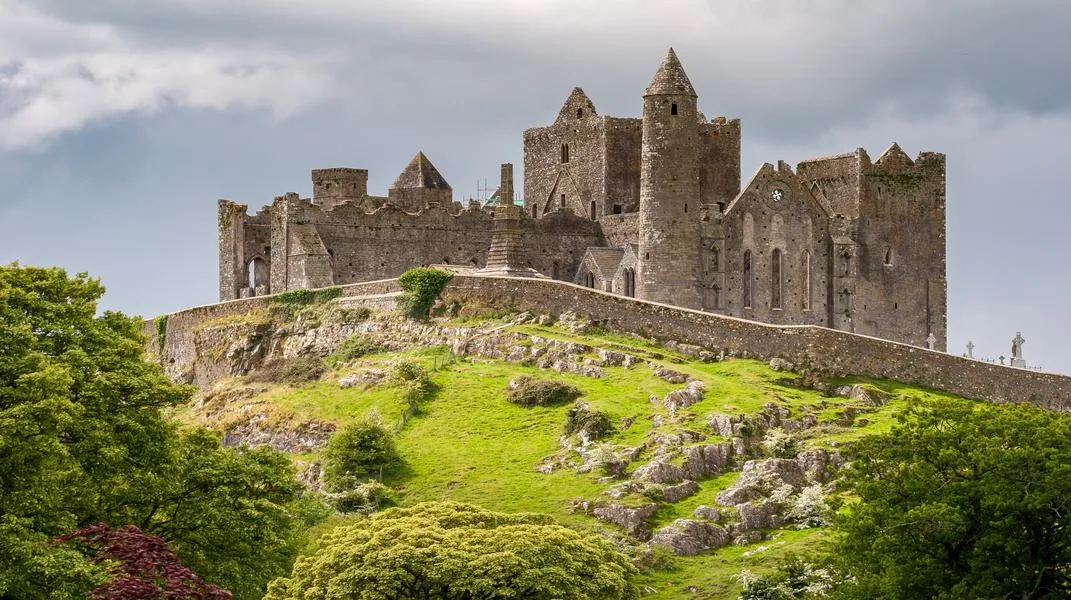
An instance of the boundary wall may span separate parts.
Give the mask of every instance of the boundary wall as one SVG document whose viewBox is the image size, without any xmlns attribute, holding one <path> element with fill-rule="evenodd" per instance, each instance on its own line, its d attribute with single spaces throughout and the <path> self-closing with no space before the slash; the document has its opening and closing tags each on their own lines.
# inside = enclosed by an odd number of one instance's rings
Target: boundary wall
<svg viewBox="0 0 1071 600">
<path fill-rule="evenodd" d="M 1007 367 L 871 337 L 815 326 L 772 325 L 624 297 L 557 280 L 455 275 L 442 294 L 443 301 L 497 309 L 559 314 L 571 310 L 609 330 L 697 345 L 710 351 L 765 360 L 779 357 L 806 369 L 831 376 L 855 375 L 889 379 L 907 384 L 947 391 L 965 397 L 1000 402 L 1027 401 L 1047 409 L 1071 412 L 1071 376 Z M 268 305 L 270 295 L 191 308 L 168 315 L 166 337 L 161 347 L 169 372 L 196 358 L 192 335 L 198 324 Z M 343 297 L 366 298 L 383 306 L 377 297 L 399 291 L 396 279 L 341 286 Z M 145 327 L 152 346 L 156 346 L 154 321 L 148 320 Z"/>
</svg>

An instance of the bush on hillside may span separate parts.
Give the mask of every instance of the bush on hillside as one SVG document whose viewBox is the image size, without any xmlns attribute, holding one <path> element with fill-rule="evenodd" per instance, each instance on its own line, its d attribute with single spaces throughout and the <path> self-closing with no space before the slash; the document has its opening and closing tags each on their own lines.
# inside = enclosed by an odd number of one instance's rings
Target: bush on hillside
<svg viewBox="0 0 1071 600">
<path fill-rule="evenodd" d="M 357 422 L 349 425 L 338 431 L 331 437 L 322 453 L 324 472 L 324 479 L 329 492 L 343 492 L 353 489 L 356 482 L 372 477 L 378 477 L 382 471 L 391 469 L 401 465 L 402 459 L 396 448 L 392 434 L 380 425 L 369 422 Z"/>
<path fill-rule="evenodd" d="M 403 290 L 403 294 L 398 297 L 398 303 L 408 316 L 419 319 L 426 319 L 432 306 L 452 277 L 452 273 L 432 268 L 415 268 L 407 271 L 399 277 L 399 284 Z"/>
<path fill-rule="evenodd" d="M 571 385 L 559 381 L 534 379 L 526 376 L 522 376 L 510 381 L 508 399 L 512 403 L 525 407 L 540 406 L 556 406 L 571 402 L 582 395 L 581 390 Z"/>
<path fill-rule="evenodd" d="M 318 380 L 326 370 L 326 366 L 322 360 L 316 357 L 297 357 L 285 359 L 274 359 L 270 360 L 247 376 L 246 381 L 252 383 L 300 384 Z"/>
<path fill-rule="evenodd" d="M 566 435 L 578 434 L 582 432 L 591 440 L 602 438 L 614 430 L 613 424 L 608 414 L 583 403 L 579 403 L 569 410 L 566 417 L 565 431 Z"/>
</svg>

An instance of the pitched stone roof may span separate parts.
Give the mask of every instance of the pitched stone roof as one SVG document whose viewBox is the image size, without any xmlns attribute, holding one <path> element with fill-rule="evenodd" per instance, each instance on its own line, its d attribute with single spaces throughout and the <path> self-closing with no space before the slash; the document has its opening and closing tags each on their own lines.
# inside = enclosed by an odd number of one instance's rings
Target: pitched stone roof
<svg viewBox="0 0 1071 600">
<path fill-rule="evenodd" d="M 913 166 L 913 162 L 907 154 L 902 150 L 898 144 L 894 142 L 882 154 L 874 163 L 876 166 L 885 167 L 896 169 L 901 169 Z"/>
<path fill-rule="evenodd" d="M 646 95 L 677 94 L 696 96 L 696 93 L 691 83 L 673 49 L 670 48 L 646 91 Z"/>
<path fill-rule="evenodd" d="M 603 280 L 612 279 L 615 274 L 623 256 L 623 248 L 609 248 L 589 247 L 586 252 L 591 258 L 592 262 L 599 272 Z"/>
<path fill-rule="evenodd" d="M 580 87 L 575 87 L 570 94 L 564 103 L 557 118 L 556 122 L 567 120 L 575 120 L 577 118 L 577 111 L 581 110 L 579 119 L 592 116 L 597 116 L 597 112 L 591 100 Z"/>
<path fill-rule="evenodd" d="M 400 174 L 392 185 L 390 189 L 452 189 L 428 158 L 422 152 L 418 152 Z"/>
</svg>

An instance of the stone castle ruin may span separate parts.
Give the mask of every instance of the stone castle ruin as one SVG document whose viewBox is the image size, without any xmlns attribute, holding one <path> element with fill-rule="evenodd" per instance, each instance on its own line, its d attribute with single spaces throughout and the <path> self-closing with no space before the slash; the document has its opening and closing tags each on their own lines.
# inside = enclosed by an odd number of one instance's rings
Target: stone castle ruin
<svg viewBox="0 0 1071 600">
<path fill-rule="evenodd" d="M 580 284 L 610 293 L 774 324 L 817 325 L 944 351 L 946 347 L 945 214 L 945 156 L 923 151 L 913 161 L 895 143 L 873 161 L 865 150 L 800 162 L 794 170 L 784 162 L 762 165 L 741 189 L 740 120 L 706 117 L 697 107 L 697 95 L 672 48 L 644 92 L 642 118 L 602 117 L 580 87 L 572 91 L 553 124 L 524 131 L 524 206 L 514 205 L 512 166 L 504 165 L 495 203 L 456 202 L 448 183 L 422 152 L 417 154 L 383 196 L 368 195 L 366 169 L 314 169 L 312 199 L 289 193 L 250 216 L 245 205 L 219 200 L 220 300 L 227 300 L 277 292 L 395 278 L 411 267 L 435 265 L 465 273 L 553 278 Z"/>
</svg>

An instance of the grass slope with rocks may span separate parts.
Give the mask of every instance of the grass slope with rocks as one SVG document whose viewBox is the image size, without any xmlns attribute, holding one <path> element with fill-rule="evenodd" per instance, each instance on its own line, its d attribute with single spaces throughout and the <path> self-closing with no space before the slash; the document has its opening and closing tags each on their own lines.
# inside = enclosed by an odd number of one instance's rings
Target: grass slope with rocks
<svg viewBox="0 0 1071 600">
<path fill-rule="evenodd" d="M 347 344 L 360 350 L 352 355 L 315 356 L 261 365 L 248 376 L 223 379 L 174 416 L 225 431 L 227 443 L 267 443 L 291 453 L 309 486 L 320 483 L 318 455 L 332 431 L 350 422 L 373 419 L 392 429 L 406 466 L 382 476 L 401 506 L 439 499 L 467 502 L 498 511 L 547 513 L 570 526 L 595 530 L 613 539 L 644 566 L 639 585 L 649 598 L 730 598 L 739 591 L 742 571 L 762 573 L 788 552 L 806 554 L 823 543 L 820 508 L 822 494 L 833 493 L 839 450 L 865 434 L 887 431 L 906 399 L 944 396 L 893 382 L 858 379 L 818 382 L 791 372 L 791 365 L 720 357 L 606 332 L 574 320 L 514 315 L 503 319 L 441 319 L 398 333 L 412 322 L 388 315 L 366 314 Z M 509 390 L 521 377 L 564 382 L 580 391 L 578 400 L 550 406 L 519 406 L 508 401 Z M 430 384 L 417 396 L 392 374 L 401 360 L 424 366 Z M 588 416 L 613 429 L 584 428 Z M 332 524 L 356 517 L 339 515 Z M 294 373 L 315 371 L 311 379 Z M 241 325 L 240 318 L 219 326 Z M 571 417 L 574 432 L 565 433 Z"/>
</svg>

